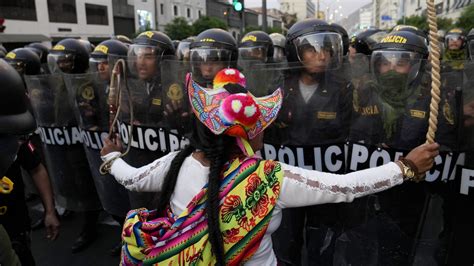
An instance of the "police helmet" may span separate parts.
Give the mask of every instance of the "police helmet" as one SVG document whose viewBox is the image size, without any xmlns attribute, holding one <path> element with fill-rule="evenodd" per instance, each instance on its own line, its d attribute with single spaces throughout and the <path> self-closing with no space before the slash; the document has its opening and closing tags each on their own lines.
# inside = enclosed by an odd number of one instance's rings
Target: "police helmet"
<svg viewBox="0 0 474 266">
<path fill-rule="evenodd" d="M 325 68 L 327 70 L 339 68 L 342 64 L 343 50 L 343 43 L 341 34 L 337 31 L 335 27 L 330 25 L 322 20 L 310 18 L 312 19 L 305 19 L 296 23 L 288 30 L 286 48 L 288 62 L 301 62 L 305 61 L 304 55 L 308 52 L 316 53 L 320 54 L 323 53 L 330 56 L 330 61 Z"/>
<path fill-rule="evenodd" d="M 150 80 L 158 77 L 161 63 L 162 60 L 167 58 L 172 59 L 175 57 L 175 50 L 171 39 L 164 33 L 157 31 L 147 31 L 142 33 L 136 38 L 134 40 L 128 51 L 128 59 L 130 64 L 129 68 L 132 74 L 137 75 L 140 80 Z M 148 61 L 150 63 L 144 63 Z"/>
<path fill-rule="evenodd" d="M 193 75 L 193 79 L 205 86 L 211 84 L 215 74 L 223 68 L 232 67 L 236 68 L 236 62 L 238 58 L 238 52 L 237 43 L 233 36 L 228 32 L 222 29 L 212 28 L 214 29 L 209 29 L 202 32 L 197 36 L 195 41 L 190 44 L 190 58 L 191 68 Z"/>
<path fill-rule="evenodd" d="M 429 45 L 429 40 L 428 36 L 425 32 L 414 26 L 408 25 L 398 25 L 394 27 L 391 32 L 407 31 L 412 33 L 420 37 L 426 44 L 427 45 Z"/>
<path fill-rule="evenodd" d="M 76 39 L 69 38 L 61 41 L 54 46 L 50 51 L 48 55 L 48 66 L 51 73 L 57 73 L 61 72 L 73 74 L 84 73 L 88 70 L 89 54 L 86 48 L 80 41 Z"/>
<path fill-rule="evenodd" d="M 172 43 L 175 50 L 176 52 L 176 48 L 177 49 L 180 42 L 179 40 L 172 40 Z"/>
<path fill-rule="evenodd" d="M 115 35 L 117 36 L 113 36 L 112 39 L 118 40 L 125 44 L 129 44 L 131 45 L 133 43 L 131 39 L 128 37 L 124 35 Z"/>
<path fill-rule="evenodd" d="M 0 58 L 0 84 L 2 84 L 0 91 L 0 134 L 4 135 L 19 135 L 28 134 L 34 131 L 36 127 L 35 121 L 32 115 L 28 110 L 28 100 L 26 94 L 25 87 L 21 77 L 16 70 L 5 61 Z"/>
<path fill-rule="evenodd" d="M 461 42 L 461 44 L 459 48 L 456 49 L 459 50 L 460 50 L 465 48 L 466 44 L 466 37 L 464 32 L 463 29 L 459 28 L 455 28 L 450 30 L 446 33 L 445 40 L 445 45 L 446 49 L 451 50 L 452 50 L 449 45 L 451 42 L 460 40 Z"/>
<path fill-rule="evenodd" d="M 197 36 L 195 41 L 190 45 L 190 51 L 201 49 L 214 49 L 223 51 L 227 51 L 220 54 L 220 61 L 228 61 L 233 62 L 237 61 L 238 56 L 238 52 L 237 43 L 234 37 L 228 32 L 224 30 L 216 28 L 212 28 L 214 29 L 209 29 L 202 32 Z"/>
<path fill-rule="evenodd" d="M 374 50 L 371 57 L 371 67 L 372 71 L 377 78 L 380 74 L 389 70 L 393 70 L 400 73 L 407 74 L 407 86 L 422 76 L 420 73 L 424 72 L 425 67 L 429 52 L 426 43 L 418 36 L 411 32 L 405 31 L 401 31 L 391 33 L 384 37 L 379 43 L 374 46 Z"/>
<path fill-rule="evenodd" d="M 274 48 L 274 52 L 273 57 L 274 62 L 282 62 L 286 61 L 286 53 L 285 49 L 286 43 L 286 37 L 283 35 L 279 33 L 273 33 L 269 35 L 272 40 Z"/>
<path fill-rule="evenodd" d="M 79 39 L 80 43 L 84 46 L 89 54 L 95 49 L 95 45 L 90 42 L 90 41 L 83 39 Z"/>
<path fill-rule="evenodd" d="M 175 55 L 175 50 L 171 39 L 165 34 L 161 32 L 157 31 L 148 31 L 141 33 L 138 37 L 133 40 L 133 44 L 130 48 L 131 52 L 136 53 L 135 49 L 142 47 L 148 47 L 153 48 L 155 55 L 163 57 L 167 57 Z"/>
<path fill-rule="evenodd" d="M 266 62 L 273 57 L 274 49 L 273 43 L 271 37 L 266 32 L 260 31 L 253 31 L 244 35 L 239 44 L 239 59 L 248 60 L 256 60 Z"/>
<path fill-rule="evenodd" d="M 195 39 L 194 35 L 185 39 L 181 40 L 176 50 L 176 56 L 178 60 L 185 61 L 189 61 L 190 46 L 191 44 Z"/>
<path fill-rule="evenodd" d="M 41 64 L 39 56 L 32 50 L 27 48 L 18 48 L 9 52 L 5 57 L 5 61 L 9 63 L 13 67 L 15 68 L 20 75 L 39 75 L 41 71 Z"/>
<path fill-rule="evenodd" d="M 107 40 L 102 42 L 98 45 L 96 47 L 90 56 L 89 63 L 89 67 L 90 71 L 95 72 L 99 71 L 101 65 L 106 64 L 108 67 L 112 60 L 120 58 L 126 58 L 128 50 L 125 44 L 118 40 L 112 40 Z"/>
<path fill-rule="evenodd" d="M 372 54 L 373 49 L 375 45 L 383 39 L 387 34 L 385 31 L 378 29 L 369 29 L 359 33 L 351 38 L 350 41 L 350 46 L 355 49 L 356 53 L 358 53 L 363 54 L 368 56 Z"/>
<path fill-rule="evenodd" d="M 27 45 L 26 44 L 25 48 L 31 49 L 36 53 L 37 53 L 40 58 L 40 61 L 43 65 L 43 63 L 47 63 L 47 56 L 49 52 L 49 48 L 44 45 L 40 43 L 31 43 Z"/>
</svg>

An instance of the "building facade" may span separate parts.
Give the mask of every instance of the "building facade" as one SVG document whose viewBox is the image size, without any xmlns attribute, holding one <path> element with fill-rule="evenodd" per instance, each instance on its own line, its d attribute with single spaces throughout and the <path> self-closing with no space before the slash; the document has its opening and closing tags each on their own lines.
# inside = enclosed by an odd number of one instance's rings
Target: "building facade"
<svg viewBox="0 0 474 266">
<path fill-rule="evenodd" d="M 281 12 L 277 9 L 272 8 L 274 9 L 267 9 L 267 27 L 270 28 L 277 28 L 282 29 L 283 25 L 283 24 L 281 16 Z M 258 26 L 262 28 L 263 22 L 263 17 L 262 8 L 251 8 L 251 10 L 255 11 L 258 15 Z"/>
<path fill-rule="evenodd" d="M 3 34 L 0 34 L 0 42 L 8 43 L 42 41 L 46 42 L 50 41 L 55 42 L 68 37 L 80 38 L 100 41 L 109 37 L 114 34 L 114 26 L 112 6 L 112 0 L 24 0 L 20 1 L 16 0 L 0 0 L 0 17 L 5 18 L 5 24 L 6 28 Z"/>
<path fill-rule="evenodd" d="M 474 4 L 474 0 L 435 0 L 436 13 L 439 16 L 447 18 L 456 19 L 460 16 L 463 10 L 468 6 Z M 418 0 L 404 0 L 404 10 L 402 10 L 403 14 L 408 17 L 414 15 L 422 15 L 426 14 L 427 4 L 426 6 L 426 1 Z"/>
<path fill-rule="evenodd" d="M 297 18 L 298 21 L 307 18 L 314 18 L 315 16 L 315 4 L 310 0 L 280 0 L 280 9 L 282 13 L 296 14 Z"/>
<path fill-rule="evenodd" d="M 372 3 L 372 8 L 374 16 L 372 18 L 372 25 L 379 28 L 384 29 L 389 29 L 395 26 L 402 15 L 400 11 L 403 4 L 403 0 L 402 1 L 396 0 L 374 0 Z"/>
<path fill-rule="evenodd" d="M 158 30 L 163 31 L 166 25 L 178 17 L 183 17 L 191 24 L 202 16 L 206 16 L 206 0 L 156 0 L 156 8 L 157 26 Z"/>
</svg>

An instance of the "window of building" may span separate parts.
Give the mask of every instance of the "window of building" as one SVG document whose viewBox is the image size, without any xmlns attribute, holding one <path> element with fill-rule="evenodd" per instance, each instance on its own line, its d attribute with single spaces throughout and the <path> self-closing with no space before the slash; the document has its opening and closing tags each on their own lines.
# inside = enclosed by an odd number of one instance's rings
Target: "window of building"
<svg viewBox="0 0 474 266">
<path fill-rule="evenodd" d="M 35 3 L 35 0 L 0 0 L 0 17 L 2 18 L 16 20 L 21 20 L 36 21 L 37 19 Z"/>
<path fill-rule="evenodd" d="M 198 18 L 202 17 L 201 16 L 201 10 L 198 10 Z"/>
<path fill-rule="evenodd" d="M 178 8 L 175 4 L 173 7 L 174 16 L 178 16 Z"/>
<path fill-rule="evenodd" d="M 189 8 L 187 8 L 187 17 L 190 18 L 191 18 L 191 9 Z"/>
<path fill-rule="evenodd" d="M 75 0 L 47 0 L 49 19 L 50 22 L 65 23 L 77 23 L 76 2 Z"/>
<path fill-rule="evenodd" d="M 87 24 L 100 25 L 108 25 L 108 17 L 107 6 L 97 5 L 93 4 L 89 4 L 85 3 L 86 11 L 86 20 Z"/>
<path fill-rule="evenodd" d="M 161 3 L 160 6 L 160 14 L 163 15 L 164 13 L 164 4 Z"/>
</svg>

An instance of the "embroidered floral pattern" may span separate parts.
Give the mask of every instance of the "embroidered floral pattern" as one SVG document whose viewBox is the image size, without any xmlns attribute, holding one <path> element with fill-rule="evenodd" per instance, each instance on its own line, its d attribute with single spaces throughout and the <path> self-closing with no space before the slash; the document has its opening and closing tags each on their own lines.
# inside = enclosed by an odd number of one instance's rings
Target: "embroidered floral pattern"
<svg viewBox="0 0 474 266">
<path fill-rule="evenodd" d="M 231 228 L 233 229 L 225 230 L 223 233 L 224 242 L 227 244 L 234 243 L 235 243 L 241 240 L 243 236 L 239 236 L 239 228 Z"/>
</svg>

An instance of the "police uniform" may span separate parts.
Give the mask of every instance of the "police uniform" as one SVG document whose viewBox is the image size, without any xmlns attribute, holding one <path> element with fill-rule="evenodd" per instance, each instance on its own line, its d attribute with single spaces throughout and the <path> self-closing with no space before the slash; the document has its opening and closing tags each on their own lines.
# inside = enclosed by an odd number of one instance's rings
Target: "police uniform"
<svg viewBox="0 0 474 266">
<path fill-rule="evenodd" d="M 317 85 L 316 89 L 306 104 L 299 87 L 299 77 L 292 77 L 286 80 L 284 89 L 285 99 L 282 109 L 284 113 L 279 114 L 288 117 L 289 126 L 285 129 L 288 135 L 288 144 L 295 145 L 316 145 L 340 143 L 344 142 L 348 135 L 351 115 L 352 93 L 352 88 L 350 84 L 342 82 L 333 78 L 329 75 L 323 78 Z"/>
<path fill-rule="evenodd" d="M 330 50 L 331 58 L 329 68 L 322 73 L 304 73 L 315 82 L 311 85 L 307 85 L 301 82 L 304 69 L 304 65 L 301 61 L 302 55 L 298 54 L 300 48 L 322 40 L 326 49 L 332 49 L 343 41 L 337 29 L 320 20 L 314 19 L 307 19 L 292 26 L 288 33 L 287 42 L 288 61 L 290 66 L 298 63 L 298 68 L 289 70 L 284 82 L 284 100 L 278 117 L 274 124 L 266 132 L 266 141 L 278 143 L 285 145 L 309 146 L 341 143 L 345 142 L 348 136 L 352 109 L 352 86 L 345 77 L 346 69 L 342 68 L 342 61 L 337 61 L 339 68 L 331 69 L 332 63 L 342 57 L 343 48 Z M 335 240 L 341 231 L 340 221 L 338 215 L 338 206 L 325 204 L 311 207 L 297 208 L 284 210 L 281 226 L 273 237 L 276 255 L 281 261 L 295 265 L 301 265 L 306 259 L 309 265 L 332 265 Z M 303 258 L 302 247 L 306 247 L 307 259 Z M 329 33 L 330 34 L 320 38 L 316 35 Z M 331 43 L 337 39 L 333 36 L 340 36 L 336 43 Z M 301 47 L 297 47 L 296 43 L 300 43 Z M 313 35 L 315 39 L 311 39 Z"/>
<path fill-rule="evenodd" d="M 6 229 L 12 242 L 13 247 L 21 261 L 22 265 L 34 265 L 34 260 L 30 248 L 31 241 L 30 236 L 30 219 L 24 194 L 24 185 L 20 167 L 28 171 L 35 169 L 40 163 L 40 158 L 31 143 L 20 145 L 16 161 L 11 166 L 5 175 L 9 179 L 14 183 L 13 190 L 8 194 L 3 194 L 0 198 L 0 222 Z"/>
</svg>

